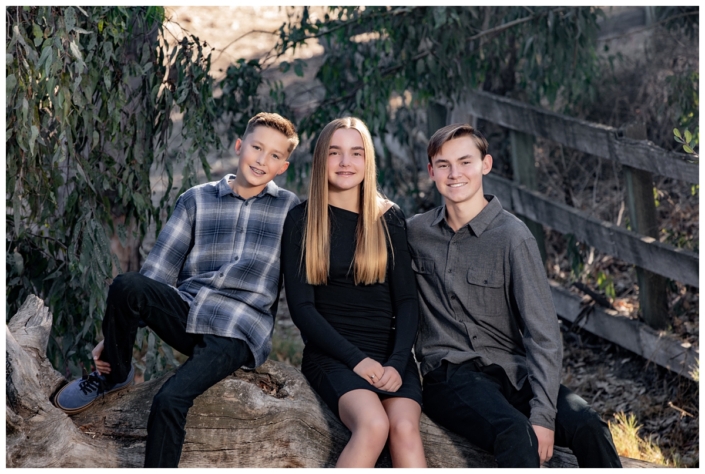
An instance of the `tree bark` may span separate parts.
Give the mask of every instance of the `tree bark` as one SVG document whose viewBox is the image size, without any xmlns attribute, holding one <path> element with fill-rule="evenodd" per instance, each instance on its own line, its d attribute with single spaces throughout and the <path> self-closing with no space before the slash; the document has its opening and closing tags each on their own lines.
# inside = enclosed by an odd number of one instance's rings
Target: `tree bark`
<svg viewBox="0 0 705 474">
<path fill-rule="evenodd" d="M 87 410 L 70 418 L 50 403 L 50 396 L 67 381 L 51 366 L 45 355 L 51 324 L 51 314 L 38 297 L 31 296 L 7 325 L 6 401 L 6 467 L 142 467 L 146 436 L 146 423 L 153 397 L 170 374 L 103 397 Z M 197 398 L 187 418 L 186 437 L 180 467 L 332 467 L 349 438 L 349 432 L 316 395 L 298 370 L 284 363 L 269 361 L 254 371 L 238 370 Z M 428 467 L 496 467 L 493 456 L 440 427 L 423 415 L 420 423 Z M 568 450 L 558 448 L 549 467 L 576 467 L 575 459 Z M 649 463 L 622 458 L 625 467 L 655 467 Z M 378 461 L 378 467 L 391 467 L 390 459 L 386 449 Z"/>
</svg>

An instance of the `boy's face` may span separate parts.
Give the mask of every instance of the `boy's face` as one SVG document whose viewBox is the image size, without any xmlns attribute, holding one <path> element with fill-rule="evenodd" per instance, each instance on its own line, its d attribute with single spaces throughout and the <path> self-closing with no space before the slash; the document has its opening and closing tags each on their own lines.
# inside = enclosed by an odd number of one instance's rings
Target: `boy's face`
<svg viewBox="0 0 705 474">
<path fill-rule="evenodd" d="M 238 139 L 235 144 L 235 151 L 239 159 L 238 172 L 236 176 L 236 185 L 245 188 L 263 188 L 276 176 L 285 172 L 289 165 L 288 159 L 290 143 L 286 135 L 275 129 L 265 126 L 257 126 L 243 139 Z"/>
<path fill-rule="evenodd" d="M 436 155 L 432 157 L 432 164 L 428 164 L 429 177 L 434 181 L 439 192 L 448 202 L 456 204 L 483 199 L 482 176 L 488 174 L 492 167 L 492 157 L 488 154 L 483 158 L 472 136 L 464 136 L 450 140 L 444 144 Z"/>
</svg>

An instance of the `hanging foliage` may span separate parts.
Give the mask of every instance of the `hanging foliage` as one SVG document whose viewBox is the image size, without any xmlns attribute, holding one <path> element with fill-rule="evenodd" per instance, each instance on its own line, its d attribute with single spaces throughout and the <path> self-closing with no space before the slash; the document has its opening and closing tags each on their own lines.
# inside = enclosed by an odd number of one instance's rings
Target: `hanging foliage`
<svg viewBox="0 0 705 474">
<path fill-rule="evenodd" d="M 110 239 L 116 234 L 124 245 L 129 228 L 142 237 L 151 221 L 159 229 L 173 199 L 174 168 L 183 165 L 179 193 L 194 184 L 197 166 L 209 174 L 205 153 L 218 143 L 213 127 L 212 81 L 209 76 L 210 56 L 206 45 L 190 35 L 172 47 L 164 39 L 164 9 L 160 7 L 6 7 L 6 180 L 7 315 L 13 315 L 31 292 L 46 300 L 55 318 L 48 353 L 55 366 L 67 372 L 80 372 L 75 362 L 86 359 L 96 340 L 105 306 L 107 285 L 119 263 L 110 250 Z M 161 199 L 154 195 L 149 170 L 162 170 L 164 192 Z M 174 111 L 183 113 L 179 130 L 174 128 Z"/>
<path fill-rule="evenodd" d="M 391 160 L 389 150 L 379 149 L 380 183 L 399 203 L 415 192 L 413 148 L 415 127 L 419 122 L 418 111 L 430 102 L 451 103 L 458 100 L 467 89 L 480 88 L 536 104 L 544 100 L 564 112 L 594 97 L 595 86 L 599 78 L 599 62 L 595 47 L 598 30 L 597 19 L 603 13 L 599 8 L 551 7 L 421 7 L 415 6 L 369 7 L 328 7 L 323 16 L 306 7 L 292 11 L 288 22 L 280 27 L 278 44 L 265 61 L 242 62 L 220 83 L 224 90 L 239 89 L 248 67 L 262 76 L 264 70 L 275 65 L 283 72 L 291 70 L 302 77 L 308 64 L 302 59 L 282 60 L 311 41 L 319 41 L 325 50 L 323 61 L 310 87 L 316 91 L 309 105 L 298 109 L 300 133 L 315 143 L 315 136 L 331 119 L 345 115 L 359 116 L 377 137 L 391 132 L 409 151 L 409 161 L 399 168 Z M 290 100 L 280 93 L 272 102 L 272 108 L 280 107 Z M 294 175 L 306 180 L 307 172 L 298 173 L 297 169 L 308 164 L 294 162 Z M 218 104 L 220 110 L 234 114 L 238 111 L 223 101 Z M 275 55 L 280 61 L 270 61 Z"/>
</svg>

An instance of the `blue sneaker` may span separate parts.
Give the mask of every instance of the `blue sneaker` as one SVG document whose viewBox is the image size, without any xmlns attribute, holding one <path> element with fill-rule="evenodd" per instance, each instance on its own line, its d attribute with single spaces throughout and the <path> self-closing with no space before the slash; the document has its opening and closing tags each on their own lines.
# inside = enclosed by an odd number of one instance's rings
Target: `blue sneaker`
<svg viewBox="0 0 705 474">
<path fill-rule="evenodd" d="M 97 372 L 93 372 L 64 386 L 56 395 L 54 399 L 55 406 L 69 415 L 73 415 L 82 412 L 91 406 L 99 396 L 118 391 L 128 387 L 132 384 L 134 376 L 134 365 L 131 369 L 126 380 L 122 383 L 110 385 L 107 381 L 105 377 Z"/>
</svg>

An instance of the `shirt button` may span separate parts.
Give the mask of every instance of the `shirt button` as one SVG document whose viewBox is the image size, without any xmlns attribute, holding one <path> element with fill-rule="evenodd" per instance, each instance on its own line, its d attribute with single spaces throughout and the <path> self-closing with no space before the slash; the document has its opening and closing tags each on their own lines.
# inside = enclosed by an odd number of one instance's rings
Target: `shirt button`
<svg viewBox="0 0 705 474">
<path fill-rule="evenodd" d="M 234 261 L 238 261 L 239 259 L 239 258 L 237 255 L 234 259 Z"/>
<path fill-rule="evenodd" d="M 472 337 L 473 340 L 477 340 L 478 337 L 476 335 Z"/>
<path fill-rule="evenodd" d="M 220 277 L 224 277 L 224 273 L 220 273 Z"/>
<path fill-rule="evenodd" d="M 451 299 L 454 300 L 456 299 L 456 295 L 451 295 Z"/>
</svg>

